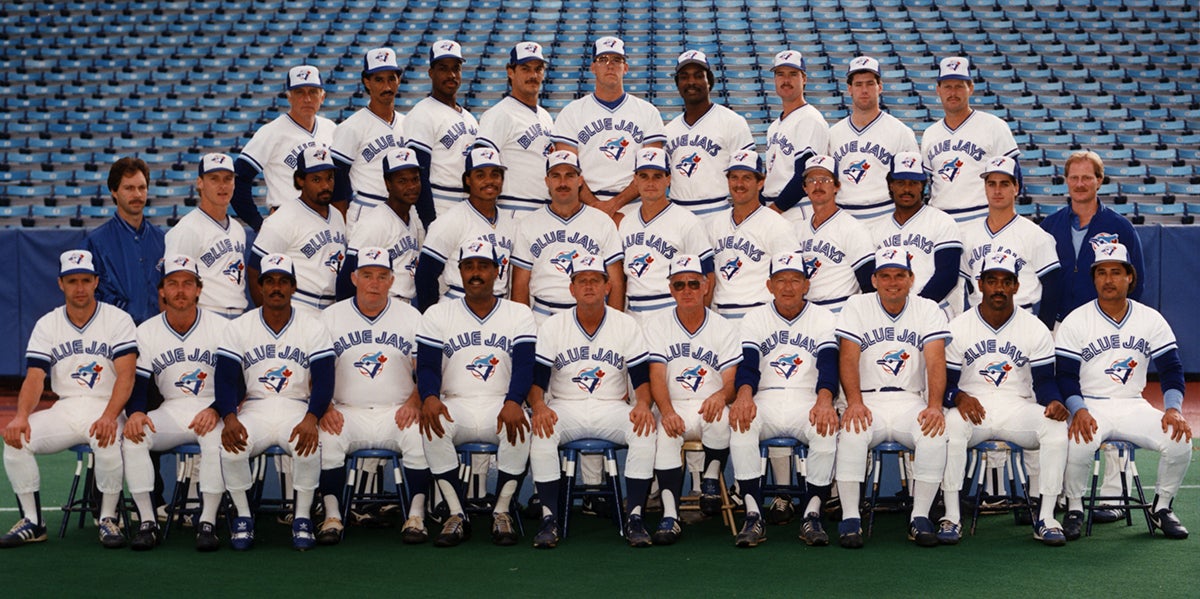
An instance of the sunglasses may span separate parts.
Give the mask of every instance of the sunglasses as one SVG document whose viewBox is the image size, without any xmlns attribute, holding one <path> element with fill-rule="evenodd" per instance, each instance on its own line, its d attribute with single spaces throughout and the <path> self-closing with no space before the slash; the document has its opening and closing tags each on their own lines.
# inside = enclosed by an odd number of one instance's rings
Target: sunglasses
<svg viewBox="0 0 1200 599">
<path fill-rule="evenodd" d="M 697 280 L 691 280 L 687 281 L 676 281 L 671 283 L 672 288 L 676 291 L 682 291 L 686 287 L 692 290 L 699 290 L 701 286 L 701 281 Z"/>
</svg>

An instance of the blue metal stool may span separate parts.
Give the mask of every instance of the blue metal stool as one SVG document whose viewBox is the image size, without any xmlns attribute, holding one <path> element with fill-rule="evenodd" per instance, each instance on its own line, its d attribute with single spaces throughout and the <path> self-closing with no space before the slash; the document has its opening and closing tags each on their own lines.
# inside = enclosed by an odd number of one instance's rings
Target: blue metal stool
<svg viewBox="0 0 1200 599">
<path fill-rule="evenodd" d="M 290 513 L 293 507 L 292 489 L 287 485 L 285 473 L 281 467 L 281 457 L 290 455 L 288 450 L 276 445 L 269 447 L 251 461 L 251 467 L 253 484 L 250 495 L 250 503 L 253 512 Z M 265 478 L 267 471 L 267 463 L 272 457 L 274 461 L 276 474 L 278 478 L 280 494 L 279 498 L 264 499 Z"/>
<path fill-rule="evenodd" d="M 912 458 L 912 450 L 897 442 L 883 442 L 872 448 L 871 453 L 869 480 L 872 485 L 867 507 L 868 514 L 867 537 L 871 537 L 876 512 L 881 511 L 879 495 L 880 491 L 884 457 L 886 455 L 896 455 L 898 462 L 900 491 L 895 498 L 886 499 L 886 511 L 902 511 L 912 506 L 912 498 L 909 489 L 909 473 L 911 469 L 909 463 Z"/>
<path fill-rule="evenodd" d="M 1095 453 L 1090 492 L 1084 502 L 1084 509 L 1087 513 L 1086 534 L 1091 535 L 1094 511 L 1106 509 L 1122 509 L 1126 511 L 1126 525 L 1133 526 L 1131 510 L 1142 510 L 1149 532 L 1154 536 L 1154 526 L 1151 519 L 1152 502 L 1147 502 L 1135 461 L 1135 451 L 1139 447 L 1131 442 L 1111 439 L 1102 443 Z M 1101 457 L 1105 450 L 1110 448 L 1116 449 L 1121 470 L 1121 494 L 1114 496 L 1099 495 L 1099 485 L 1101 466 Z M 1131 494 L 1130 483 L 1137 494 L 1136 500 Z"/>
<path fill-rule="evenodd" d="M 1023 449 L 1018 445 L 1004 440 L 988 440 L 969 448 L 970 458 L 967 472 L 971 473 L 963 488 L 969 491 L 974 484 L 975 489 L 970 534 L 974 535 L 982 506 L 987 473 L 994 468 L 1003 468 L 1006 474 L 1007 485 L 1005 494 L 996 496 L 1003 499 L 1004 505 L 1011 509 L 1015 523 L 1019 523 L 1020 509 L 1027 510 L 1036 529 L 1037 515 L 1032 512 L 1028 477 L 1023 466 Z M 993 452 L 1003 452 L 1006 456 L 1002 463 L 994 465 L 990 462 L 989 455 Z M 993 485 L 998 492 L 1001 488 L 1000 480 L 993 480 Z M 1021 493 L 1018 497 L 1018 487 Z"/>
<path fill-rule="evenodd" d="M 498 445 L 493 443 L 477 442 L 470 442 L 457 445 L 456 450 L 459 455 L 460 467 L 460 478 L 465 484 L 469 484 L 472 473 L 471 459 L 474 454 L 485 454 L 496 455 L 498 451 Z M 524 530 L 519 511 L 516 507 L 515 499 L 510 506 L 510 511 L 517 526 L 520 535 L 524 537 Z M 486 509 L 472 508 L 467 505 L 463 505 L 464 510 L 469 514 L 491 513 Z M 519 488 L 514 499 L 520 492 Z"/>
<path fill-rule="evenodd" d="M 341 500 L 341 518 L 344 523 L 348 523 L 351 509 L 355 505 L 385 505 L 398 503 L 402 513 L 407 514 L 407 502 L 403 491 L 405 483 L 400 463 L 400 453 L 386 449 L 366 448 L 350 452 L 346 458 L 346 483 Z M 367 477 L 361 479 L 357 476 L 361 470 L 362 462 L 368 459 L 378 459 L 391 462 L 395 491 L 388 492 L 383 478 L 378 481 L 378 491 L 368 490 L 366 486 Z"/>
<path fill-rule="evenodd" d="M 198 515 L 202 507 L 202 498 L 190 496 L 192 483 L 198 476 L 198 472 L 201 449 L 198 444 L 184 444 L 169 450 L 174 455 L 176 469 L 174 486 L 171 499 L 167 505 L 167 523 L 162 532 L 162 540 L 165 542 L 177 517 L 182 517 Z M 208 459 L 218 459 L 218 456 L 209 456 Z"/>
<path fill-rule="evenodd" d="M 76 453 L 76 464 L 73 478 L 67 501 L 61 508 L 64 513 L 59 532 L 59 539 L 64 538 L 72 514 L 79 514 L 77 528 L 83 529 L 86 516 L 100 510 L 99 498 L 91 496 L 89 490 L 94 488 L 94 456 L 90 445 L 85 443 L 72 446 L 67 450 Z M 118 503 L 123 533 L 129 522 L 129 513 L 122 493 Z M 82 493 L 79 487 L 82 481 L 83 485 Z"/>
<path fill-rule="evenodd" d="M 621 488 L 620 472 L 617 460 L 617 452 L 626 446 L 605 440 L 597 439 L 581 439 L 562 444 L 559 449 L 562 457 L 562 468 L 566 481 L 560 508 L 562 531 L 562 538 L 566 539 L 569 529 L 570 510 L 576 499 L 592 496 L 611 498 L 613 519 L 617 526 L 619 535 L 624 535 L 624 503 Z M 578 460 L 580 455 L 602 455 L 605 466 L 601 485 L 581 485 L 577 487 L 575 481 Z"/>
<path fill-rule="evenodd" d="M 760 441 L 762 492 L 764 496 L 790 495 L 800 499 L 807 493 L 806 470 L 806 462 L 808 446 L 796 439 L 785 437 L 775 437 Z M 778 474 L 774 472 L 769 457 L 769 450 L 774 447 L 791 448 L 791 461 L 793 465 L 794 483 L 780 483 Z"/>
</svg>

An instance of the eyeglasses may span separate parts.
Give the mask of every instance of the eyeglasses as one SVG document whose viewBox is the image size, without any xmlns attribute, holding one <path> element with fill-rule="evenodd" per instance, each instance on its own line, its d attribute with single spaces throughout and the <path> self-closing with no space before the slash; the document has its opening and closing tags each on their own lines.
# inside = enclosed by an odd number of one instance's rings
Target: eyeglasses
<svg viewBox="0 0 1200 599">
<path fill-rule="evenodd" d="M 827 177 L 817 177 L 813 178 L 808 178 L 803 181 L 806 185 L 829 184 L 833 183 L 834 179 Z"/>
<path fill-rule="evenodd" d="M 701 282 L 698 280 L 690 280 L 686 281 L 676 281 L 671 283 L 672 289 L 676 291 L 682 291 L 686 287 L 692 290 L 699 290 L 701 286 Z"/>
<path fill-rule="evenodd" d="M 616 56 L 601 56 L 595 58 L 594 62 L 606 66 L 623 64 L 627 61 L 624 57 Z"/>
</svg>

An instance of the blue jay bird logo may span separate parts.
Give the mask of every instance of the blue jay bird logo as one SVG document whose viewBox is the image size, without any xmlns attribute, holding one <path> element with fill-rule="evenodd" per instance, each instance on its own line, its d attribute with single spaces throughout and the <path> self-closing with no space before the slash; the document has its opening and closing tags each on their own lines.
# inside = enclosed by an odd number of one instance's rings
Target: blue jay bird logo
<svg viewBox="0 0 1200 599">
<path fill-rule="evenodd" d="M 1005 361 L 993 362 L 989 363 L 982 369 L 977 372 L 998 387 L 1006 380 L 1008 375 L 1013 368 L 1006 360 Z"/>
<path fill-rule="evenodd" d="M 267 371 L 265 375 L 258 378 L 258 382 L 263 384 L 266 389 L 276 393 L 281 393 L 287 386 L 294 373 L 285 364 L 278 367 Z"/>
<path fill-rule="evenodd" d="M 841 173 L 856 183 L 860 182 L 870 168 L 870 166 L 865 159 L 852 163 L 846 168 Z"/>
<path fill-rule="evenodd" d="M 787 379 L 797 372 L 799 366 L 803 363 L 803 359 L 797 353 L 786 355 L 781 355 L 774 360 L 770 364 L 777 374 Z"/>
<path fill-rule="evenodd" d="M 232 259 L 221 272 L 232 283 L 240 285 L 243 281 L 245 266 L 243 260 L 240 258 Z"/>
<path fill-rule="evenodd" d="M 629 269 L 631 273 L 640 278 L 654 261 L 654 259 L 649 252 L 635 256 L 629 263 Z"/>
<path fill-rule="evenodd" d="M 607 140 L 601 145 L 600 150 L 605 156 L 612 160 L 617 161 L 621 160 L 630 143 L 624 136 Z"/>
<path fill-rule="evenodd" d="M 415 276 L 416 269 L 418 264 L 419 257 L 415 255 L 405 264 L 404 268 L 405 272 L 413 276 Z"/>
<path fill-rule="evenodd" d="M 85 259 L 85 255 L 81 252 L 72 252 L 67 256 L 66 260 L 71 263 L 77 266 L 82 264 Z"/>
<path fill-rule="evenodd" d="M 77 367 L 75 371 L 71 374 L 71 378 L 82 386 L 92 389 L 99 380 L 101 373 L 105 368 L 93 360 L 91 363 Z"/>
<path fill-rule="evenodd" d="M 822 264 L 818 256 L 813 256 L 804 258 L 803 263 L 803 269 L 807 278 L 811 279 L 818 271 Z"/>
<path fill-rule="evenodd" d="M 1126 384 L 1138 364 L 1131 356 L 1120 360 L 1115 361 L 1104 371 L 1115 382 Z"/>
<path fill-rule="evenodd" d="M 495 372 L 499 361 L 493 353 L 486 356 L 478 356 L 472 360 L 472 362 L 465 367 L 473 376 L 486 382 Z"/>
<path fill-rule="evenodd" d="M 675 381 L 680 384 L 683 389 L 693 392 L 697 391 L 704 385 L 704 377 L 709 373 L 702 363 L 697 365 L 682 372 L 680 376 L 675 377 Z"/>
<path fill-rule="evenodd" d="M 379 62 L 385 62 L 389 60 L 390 54 L 390 50 L 383 50 L 375 54 L 374 59 Z"/>
<path fill-rule="evenodd" d="M 723 265 L 720 269 L 721 274 L 727 281 L 732 279 L 740 270 L 743 265 L 743 263 L 741 259 L 737 257 L 733 257 Z"/>
<path fill-rule="evenodd" d="M 996 168 L 1002 166 L 1005 162 L 1005 157 L 997 157 L 992 160 L 989 165 L 992 168 Z"/>
<path fill-rule="evenodd" d="M 911 356 L 903 348 L 886 354 L 880 359 L 875 362 L 881 366 L 884 371 L 894 376 L 898 376 L 905 366 Z"/>
<path fill-rule="evenodd" d="M 573 274 L 573 260 L 580 255 L 577 250 L 571 249 L 560 252 L 549 261 L 559 272 L 569 275 Z"/>
<path fill-rule="evenodd" d="M 939 175 L 944 181 L 951 182 L 956 178 L 964 164 L 964 163 L 959 157 L 955 157 L 948 160 L 939 168 L 938 173 Z"/>
<path fill-rule="evenodd" d="M 1092 247 L 1093 251 L 1098 253 L 1107 245 L 1111 245 L 1119 243 L 1120 241 L 1119 235 L 1114 233 L 1099 233 L 1091 238 L 1089 241 Z"/>
<path fill-rule="evenodd" d="M 371 261 L 376 261 L 380 260 L 383 255 L 383 251 L 376 249 L 371 249 L 364 252 L 364 256 Z"/>
<path fill-rule="evenodd" d="M 606 373 L 601 370 L 599 366 L 585 369 L 580 371 L 577 376 L 571 379 L 579 388 L 593 394 L 594 390 L 598 387 Z"/>
<path fill-rule="evenodd" d="M 962 60 L 953 60 L 952 61 L 948 61 L 942 66 L 946 69 L 952 72 L 958 72 L 962 66 Z"/>
<path fill-rule="evenodd" d="M 361 374 L 373 379 L 381 372 L 388 359 L 381 351 L 369 354 L 365 354 L 357 361 L 353 363 Z"/>
<path fill-rule="evenodd" d="M 675 169 L 681 174 L 689 178 L 695 171 L 701 161 L 701 157 L 695 151 L 692 154 L 682 159 L 675 165 Z"/>
<path fill-rule="evenodd" d="M 183 375 L 174 383 L 175 387 L 180 389 L 187 394 L 194 396 L 198 396 L 203 389 L 209 374 L 198 368 L 191 372 Z"/>
<path fill-rule="evenodd" d="M 333 273 L 339 273 L 344 257 L 344 253 L 339 250 L 331 255 L 323 264 Z"/>
</svg>

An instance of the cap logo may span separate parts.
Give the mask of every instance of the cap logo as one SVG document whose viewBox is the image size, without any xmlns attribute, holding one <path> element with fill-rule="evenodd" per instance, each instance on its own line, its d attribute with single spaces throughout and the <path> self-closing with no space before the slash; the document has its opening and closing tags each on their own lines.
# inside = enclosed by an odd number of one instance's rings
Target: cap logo
<svg viewBox="0 0 1200 599">
<path fill-rule="evenodd" d="M 390 55 L 388 51 L 385 50 L 380 52 L 375 55 L 375 61 L 387 61 Z"/>
<path fill-rule="evenodd" d="M 539 48 L 537 44 L 532 43 L 528 43 L 521 46 L 522 50 L 527 53 L 532 54 L 536 54 Z"/>
<path fill-rule="evenodd" d="M 734 160 L 740 162 L 748 160 L 751 154 L 749 151 L 741 151 L 734 155 Z"/>
<path fill-rule="evenodd" d="M 267 260 L 271 265 L 275 266 L 279 266 L 284 262 L 285 258 L 282 256 L 272 256 L 267 258 Z"/>
<path fill-rule="evenodd" d="M 686 267 L 690 264 L 691 258 L 690 256 L 686 256 L 676 260 L 675 264 L 680 267 Z"/>
<path fill-rule="evenodd" d="M 962 64 L 960 60 L 954 60 L 949 62 L 945 65 L 948 70 L 953 71 L 958 71 Z"/>
<path fill-rule="evenodd" d="M 311 71 L 308 69 L 301 69 L 296 74 L 298 78 L 307 81 L 311 75 Z"/>
<path fill-rule="evenodd" d="M 916 159 L 911 157 L 905 157 L 901 162 L 902 166 L 909 169 L 913 168 L 916 164 Z"/>
<path fill-rule="evenodd" d="M 705 60 L 698 51 L 692 50 L 684 53 L 681 57 L 681 61 L 690 60 Z"/>
<path fill-rule="evenodd" d="M 189 268 L 190 261 L 187 257 L 181 256 L 177 256 L 173 261 L 174 264 L 182 268 Z"/>
<path fill-rule="evenodd" d="M 600 44 L 605 47 L 609 48 L 613 48 L 618 44 L 618 40 L 614 38 L 606 38 L 601 40 Z"/>
<path fill-rule="evenodd" d="M 779 60 L 785 62 L 791 61 L 793 57 L 793 52 L 787 51 L 779 56 Z"/>
<path fill-rule="evenodd" d="M 78 265 L 82 264 L 85 259 L 84 254 L 79 252 L 70 254 L 67 258 L 67 261 L 72 263 Z"/>
<path fill-rule="evenodd" d="M 224 164 L 226 157 L 223 155 L 218 155 L 211 158 L 211 161 L 217 164 Z"/>
<path fill-rule="evenodd" d="M 383 254 L 381 250 L 376 249 L 372 249 L 367 251 L 364 255 L 370 260 L 376 260 L 380 259 Z"/>
<path fill-rule="evenodd" d="M 1111 256 L 1116 253 L 1117 249 L 1116 245 L 1111 244 L 1100 248 L 1098 253 L 1102 254 L 1106 256 Z"/>
<path fill-rule="evenodd" d="M 327 157 L 327 152 L 322 149 L 318 149 L 313 151 L 312 156 L 317 160 L 324 161 Z"/>
<path fill-rule="evenodd" d="M 476 252 L 482 251 L 483 247 L 483 243 L 479 241 L 476 241 L 471 243 L 468 247 L 469 251 Z"/>
<path fill-rule="evenodd" d="M 852 62 L 852 66 L 859 67 L 866 67 L 869 63 L 869 59 L 865 57 L 856 59 Z"/>
<path fill-rule="evenodd" d="M 454 46 L 453 42 L 445 41 L 437 45 L 438 49 L 444 51 L 448 52 L 453 50 Z"/>
<path fill-rule="evenodd" d="M 991 167 L 999 167 L 1005 165 L 1005 158 L 1001 157 L 992 160 L 990 164 Z"/>
</svg>

